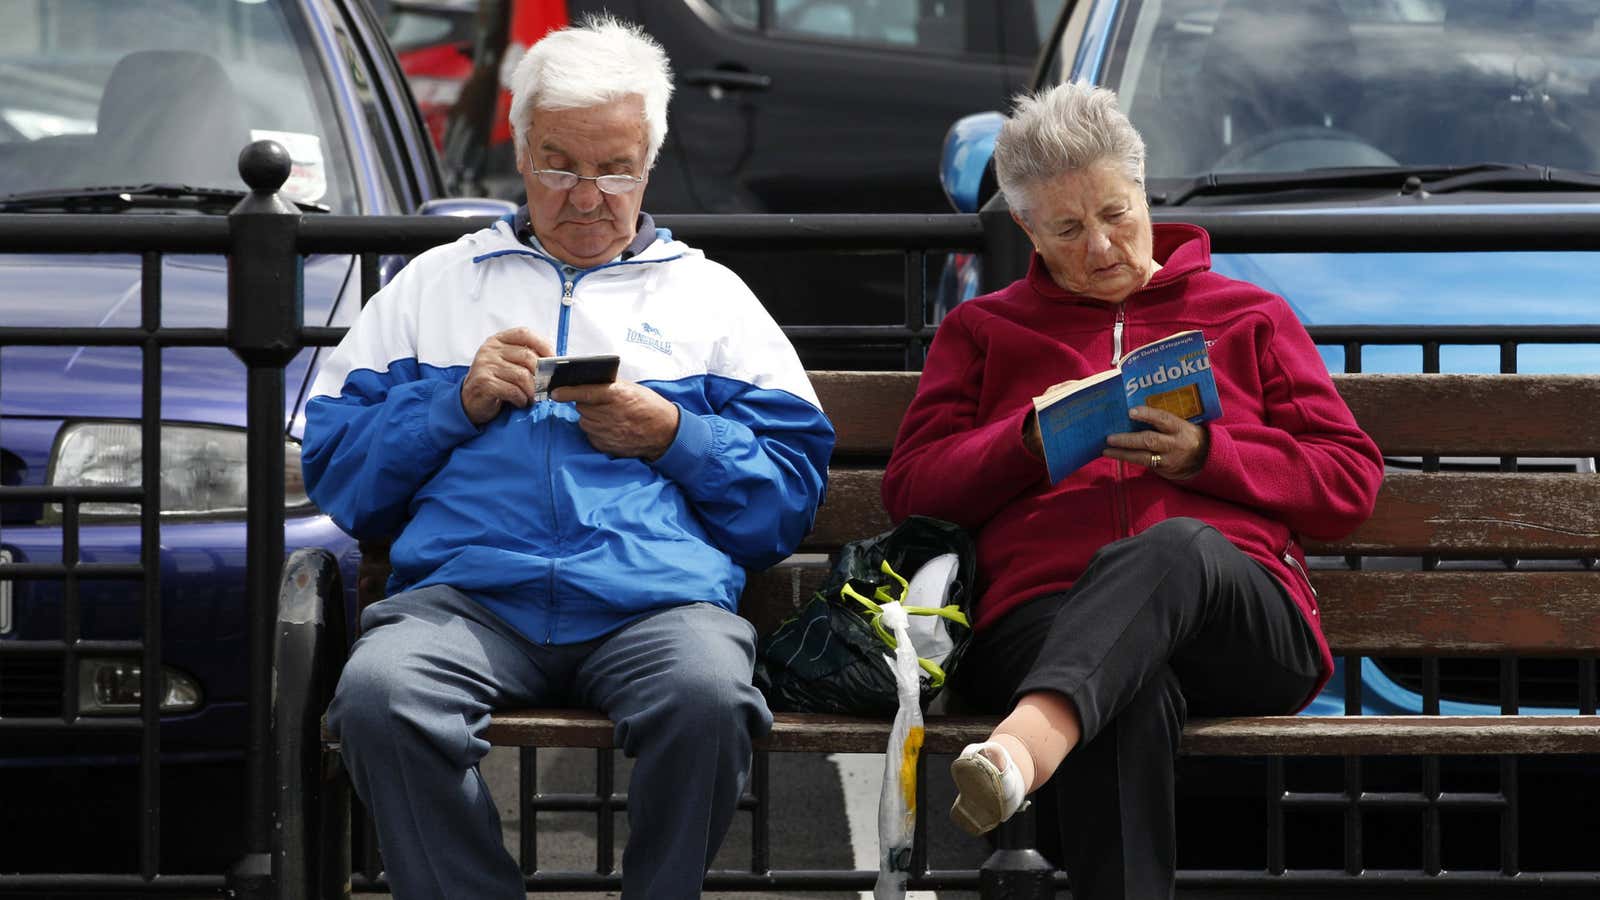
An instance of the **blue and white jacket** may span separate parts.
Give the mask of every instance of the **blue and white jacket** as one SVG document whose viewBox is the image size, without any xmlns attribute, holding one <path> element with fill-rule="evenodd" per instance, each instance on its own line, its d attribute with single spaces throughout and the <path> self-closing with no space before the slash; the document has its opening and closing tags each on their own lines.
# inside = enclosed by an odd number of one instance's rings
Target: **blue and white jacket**
<svg viewBox="0 0 1600 900">
<path fill-rule="evenodd" d="M 525 217 L 497 224 L 420 255 L 372 299 L 317 376 L 307 407 L 303 464 L 309 494 L 343 529 L 360 538 L 393 538 L 391 591 L 444 583 L 467 593 L 535 642 L 562 644 L 597 638 L 646 613 L 686 602 L 707 601 L 735 611 L 747 568 L 764 568 L 786 557 L 808 532 L 823 494 L 834 435 L 790 343 L 740 278 L 641 217 L 639 238 L 620 259 L 588 270 L 571 268 L 518 238 Z M 559 355 L 618 354 L 621 378 L 647 385 L 680 406 L 680 426 L 670 450 L 654 461 L 611 458 L 589 445 L 572 404 L 544 400 L 521 410 L 508 405 L 480 430 L 465 417 L 459 389 L 478 348 L 491 335 L 521 325 L 554 340 Z"/>
</svg>

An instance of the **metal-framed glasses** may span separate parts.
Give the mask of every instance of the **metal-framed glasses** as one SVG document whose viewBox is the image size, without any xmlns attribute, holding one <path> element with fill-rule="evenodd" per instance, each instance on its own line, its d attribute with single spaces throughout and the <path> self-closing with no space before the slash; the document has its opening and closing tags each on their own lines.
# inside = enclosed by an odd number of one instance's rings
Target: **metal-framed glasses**
<svg viewBox="0 0 1600 900">
<path fill-rule="evenodd" d="M 536 169 L 531 172 L 545 187 L 559 191 L 572 190 L 582 180 L 593 181 L 602 194 L 619 195 L 630 193 L 635 190 L 645 181 L 644 177 L 624 174 L 611 174 L 596 176 L 582 176 L 572 172 L 558 169 Z"/>
</svg>

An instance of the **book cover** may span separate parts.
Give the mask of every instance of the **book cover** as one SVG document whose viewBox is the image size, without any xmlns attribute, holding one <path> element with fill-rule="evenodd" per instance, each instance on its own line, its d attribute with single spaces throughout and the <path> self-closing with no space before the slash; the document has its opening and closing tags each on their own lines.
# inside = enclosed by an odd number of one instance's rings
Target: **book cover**
<svg viewBox="0 0 1600 900">
<path fill-rule="evenodd" d="M 1132 421 L 1127 411 L 1139 405 L 1162 409 L 1196 424 L 1219 417 L 1220 403 L 1202 332 L 1190 329 L 1131 350 L 1117 366 L 1089 377 L 1056 385 L 1034 399 L 1050 481 L 1056 483 L 1094 459 L 1100 457 L 1109 434 L 1149 429 L 1148 425 Z"/>
</svg>

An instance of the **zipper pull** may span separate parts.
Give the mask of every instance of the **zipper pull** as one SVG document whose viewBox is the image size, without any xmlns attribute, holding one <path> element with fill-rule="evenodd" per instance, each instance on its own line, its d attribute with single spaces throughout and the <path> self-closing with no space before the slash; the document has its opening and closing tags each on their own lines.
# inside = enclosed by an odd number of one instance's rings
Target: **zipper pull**
<svg viewBox="0 0 1600 900">
<path fill-rule="evenodd" d="M 1283 558 L 1286 563 L 1297 571 L 1305 582 L 1312 594 L 1313 598 L 1318 598 L 1318 593 L 1312 584 L 1309 575 L 1305 569 L 1287 548 L 1283 554 Z M 1317 614 L 1317 610 L 1313 610 L 1313 615 Z"/>
<path fill-rule="evenodd" d="M 1123 333 L 1124 327 L 1124 306 L 1120 303 L 1117 308 L 1113 332 L 1113 353 L 1111 363 L 1112 367 L 1118 365 L 1122 356 Z"/>
<path fill-rule="evenodd" d="M 562 305 L 570 307 L 573 303 L 573 295 L 575 286 L 575 282 L 569 280 L 564 282 L 563 286 Z"/>
</svg>

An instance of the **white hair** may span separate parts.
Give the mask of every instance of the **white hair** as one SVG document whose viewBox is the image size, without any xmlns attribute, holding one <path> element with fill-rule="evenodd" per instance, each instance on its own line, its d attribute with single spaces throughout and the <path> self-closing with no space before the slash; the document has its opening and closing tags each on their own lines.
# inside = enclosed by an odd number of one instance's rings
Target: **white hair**
<svg viewBox="0 0 1600 900">
<path fill-rule="evenodd" d="M 1030 192 L 1034 186 L 1069 172 L 1085 169 L 1102 162 L 1109 162 L 1134 184 L 1143 187 L 1145 179 L 1145 144 L 1119 107 L 1114 91 L 1081 82 L 1065 83 L 1041 92 L 1016 96 L 1013 110 L 997 135 L 994 157 L 997 180 L 1010 208 L 1022 214 L 1031 207 Z"/>
<path fill-rule="evenodd" d="M 512 98 L 509 117 L 519 159 L 527 154 L 526 135 L 535 110 L 580 109 L 600 106 L 632 96 L 642 97 L 647 146 L 646 168 L 652 167 L 667 132 L 667 105 L 673 91 L 671 67 L 664 49 L 639 27 L 606 15 L 587 17 L 578 25 L 553 31 L 531 46 L 517 65 L 511 79 Z"/>
</svg>

